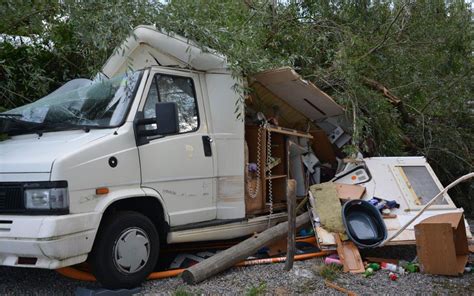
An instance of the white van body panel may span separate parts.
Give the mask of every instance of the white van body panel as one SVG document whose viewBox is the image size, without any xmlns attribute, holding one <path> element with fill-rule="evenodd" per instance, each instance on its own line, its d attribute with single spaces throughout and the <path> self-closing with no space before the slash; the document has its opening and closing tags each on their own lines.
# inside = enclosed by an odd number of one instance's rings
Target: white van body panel
<svg viewBox="0 0 474 296">
<path fill-rule="evenodd" d="M 182 243 L 192 241 L 202 241 L 223 240 L 246 236 L 261 232 L 270 227 L 287 220 L 287 213 L 278 213 L 273 215 L 269 218 L 269 216 L 262 216 L 242 221 L 209 227 L 202 227 L 193 229 L 168 232 L 167 243 Z"/>
<path fill-rule="evenodd" d="M 135 187 L 139 188 L 140 180 L 140 171 L 139 158 L 137 148 L 134 144 L 133 127 L 132 123 L 127 123 L 119 129 L 109 130 L 109 134 L 88 145 L 77 147 L 57 159 L 54 164 L 51 174 L 51 180 L 67 180 L 68 184 L 70 200 L 70 213 L 80 213 L 94 211 L 99 200 L 104 197 L 95 195 L 95 188 L 108 187 L 111 192 L 118 189 L 129 187 Z M 113 168 L 109 165 L 109 159 L 114 156 L 117 160 L 117 166 Z"/>
<path fill-rule="evenodd" d="M 0 173 L 0 182 L 36 182 L 49 181 L 50 179 L 50 174 L 49 172 L 47 173 Z"/>
<path fill-rule="evenodd" d="M 239 81 L 236 81 L 231 75 L 213 74 L 207 73 L 204 78 L 207 86 L 206 92 L 207 92 L 211 120 L 210 121 L 210 128 L 217 157 L 216 173 L 217 177 L 217 219 L 231 219 L 245 217 L 245 201 L 243 197 L 245 196 L 244 173 L 244 124 L 243 117 L 237 118 L 236 109 L 243 110 L 243 103 L 235 103 L 240 102 L 238 93 L 233 90 L 236 85 L 239 86 Z"/>
<path fill-rule="evenodd" d="M 2 159 L 0 166 L 0 174 L 17 173 L 50 173 L 54 161 L 58 156 L 66 154 L 77 147 L 85 145 L 105 136 L 110 132 L 102 130 L 91 130 L 88 134 L 81 130 L 67 131 L 62 132 L 46 133 L 40 137 L 36 133 L 16 136 L 3 142 L 0 151 L 0 159 Z"/>
<path fill-rule="evenodd" d="M 61 216 L 33 216 L 1 215 L 0 230 L 0 265 L 47 268 L 54 269 L 82 262 L 87 258 L 87 254 L 91 251 L 94 239 L 99 223 L 101 214 L 97 213 L 85 213 L 83 214 L 73 214 Z M 33 257 L 38 259 L 34 266 L 28 265 L 23 265 L 18 263 L 18 257 Z"/>
</svg>

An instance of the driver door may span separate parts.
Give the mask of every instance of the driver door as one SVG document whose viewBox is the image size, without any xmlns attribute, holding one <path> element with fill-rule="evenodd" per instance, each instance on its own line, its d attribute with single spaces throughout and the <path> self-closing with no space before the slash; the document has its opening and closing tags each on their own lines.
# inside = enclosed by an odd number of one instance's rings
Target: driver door
<svg viewBox="0 0 474 296">
<path fill-rule="evenodd" d="M 216 202 L 214 196 L 214 157 L 208 132 L 206 117 L 198 74 L 193 73 L 160 69 L 159 72 L 152 70 L 148 80 L 145 100 L 142 100 L 140 108 L 146 118 L 156 117 L 155 106 L 157 102 L 175 102 L 178 108 L 179 126 L 179 133 L 172 135 L 148 137 L 148 143 L 139 146 L 142 178 L 142 186 L 154 189 L 162 196 L 170 219 L 170 226 L 175 226 L 216 219 Z"/>
</svg>

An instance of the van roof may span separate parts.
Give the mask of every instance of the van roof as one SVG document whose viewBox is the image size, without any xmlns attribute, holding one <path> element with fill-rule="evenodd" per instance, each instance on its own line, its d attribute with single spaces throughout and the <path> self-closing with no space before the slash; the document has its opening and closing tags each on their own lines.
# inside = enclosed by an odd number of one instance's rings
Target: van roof
<svg viewBox="0 0 474 296">
<path fill-rule="evenodd" d="M 109 77 L 111 77 L 129 70 L 135 70 L 151 66 L 172 66 L 191 69 L 201 71 L 224 72 L 228 72 L 228 65 L 226 57 L 209 48 L 199 46 L 194 42 L 184 37 L 171 33 L 166 33 L 159 30 L 154 26 L 140 25 L 135 28 L 132 33 L 113 53 L 102 68 L 102 73 Z"/>
</svg>

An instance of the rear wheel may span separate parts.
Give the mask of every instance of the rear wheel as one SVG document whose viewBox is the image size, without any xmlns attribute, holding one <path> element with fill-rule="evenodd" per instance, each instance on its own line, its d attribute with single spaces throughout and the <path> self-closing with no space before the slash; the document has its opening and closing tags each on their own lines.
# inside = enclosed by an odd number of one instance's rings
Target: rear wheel
<svg viewBox="0 0 474 296">
<path fill-rule="evenodd" d="M 155 227 L 148 217 L 136 212 L 118 212 L 109 216 L 102 222 L 100 231 L 97 235 L 93 250 L 91 255 L 92 270 L 98 281 L 105 287 L 110 289 L 127 288 L 131 288 L 140 285 L 153 270 L 159 254 L 159 237 Z"/>
</svg>

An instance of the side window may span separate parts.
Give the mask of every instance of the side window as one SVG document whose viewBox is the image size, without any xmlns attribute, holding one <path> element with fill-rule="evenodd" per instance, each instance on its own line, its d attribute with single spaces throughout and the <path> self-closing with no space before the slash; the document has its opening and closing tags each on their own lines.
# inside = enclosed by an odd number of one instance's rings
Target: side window
<svg viewBox="0 0 474 296">
<path fill-rule="evenodd" d="M 156 103 L 161 102 L 175 102 L 178 108 L 179 124 L 179 133 L 184 133 L 198 130 L 199 124 L 198 111 L 194 85 L 193 80 L 187 77 L 172 76 L 168 75 L 156 74 L 151 85 L 144 108 L 144 118 L 152 118 L 156 117 L 155 108 Z M 147 126 L 147 129 L 151 129 L 151 126 Z"/>
</svg>

